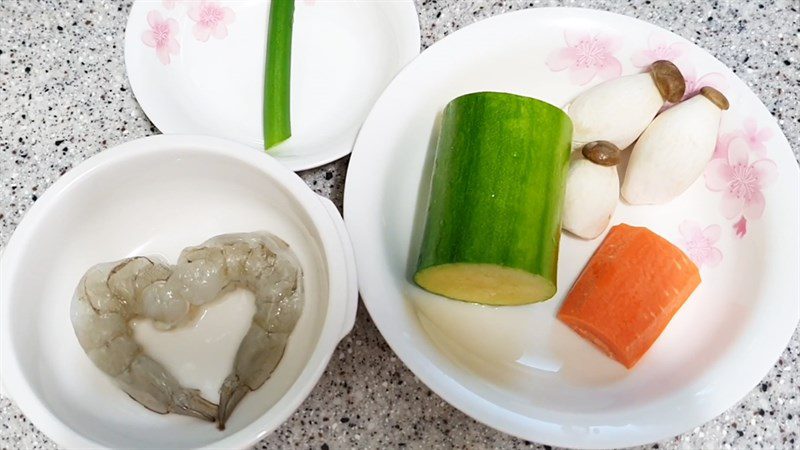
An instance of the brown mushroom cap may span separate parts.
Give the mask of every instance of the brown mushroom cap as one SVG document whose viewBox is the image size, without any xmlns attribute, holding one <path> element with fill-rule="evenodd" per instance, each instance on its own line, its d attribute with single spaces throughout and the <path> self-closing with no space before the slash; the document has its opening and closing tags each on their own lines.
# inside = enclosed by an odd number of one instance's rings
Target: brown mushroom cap
<svg viewBox="0 0 800 450">
<path fill-rule="evenodd" d="M 708 86 L 701 87 L 700 94 L 708 99 L 723 111 L 729 109 L 729 103 L 725 95 L 716 89 L 712 87 Z"/>
<path fill-rule="evenodd" d="M 614 166 L 618 164 L 620 160 L 620 149 L 613 143 L 606 141 L 594 141 L 586 144 L 582 147 L 581 152 L 584 157 L 594 163 L 603 166 Z"/>
<path fill-rule="evenodd" d="M 663 99 L 672 103 L 677 103 L 683 98 L 686 87 L 685 79 L 676 65 L 669 61 L 665 60 L 660 60 L 655 62 L 651 66 L 651 75 L 653 80 Z"/>
</svg>

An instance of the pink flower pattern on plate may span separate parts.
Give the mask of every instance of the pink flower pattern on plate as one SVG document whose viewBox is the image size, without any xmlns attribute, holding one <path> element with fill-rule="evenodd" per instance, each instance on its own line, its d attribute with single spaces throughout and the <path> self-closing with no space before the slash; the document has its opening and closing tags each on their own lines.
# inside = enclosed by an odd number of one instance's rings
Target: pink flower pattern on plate
<svg viewBox="0 0 800 450">
<path fill-rule="evenodd" d="M 178 0 L 162 0 L 162 2 L 163 6 L 167 9 L 173 9 L 176 5 Z"/>
<path fill-rule="evenodd" d="M 731 142 L 739 136 L 739 132 L 725 132 L 718 135 L 717 141 L 714 153 L 712 157 L 714 159 L 722 158 L 727 160 L 728 154 L 728 148 Z"/>
<path fill-rule="evenodd" d="M 777 180 L 777 166 L 772 160 L 764 158 L 755 160 L 751 164 L 747 141 L 741 138 L 735 138 L 728 146 L 727 158 L 712 159 L 705 171 L 706 186 L 713 191 L 723 191 L 721 209 L 723 216 L 730 220 L 740 216 L 744 219 L 752 221 L 761 217 L 765 207 L 765 200 L 762 190 Z M 746 232 L 746 222 L 736 225 L 737 235 L 741 229 L 741 236 Z"/>
<path fill-rule="evenodd" d="M 737 237 L 741 238 L 742 237 L 746 234 L 747 230 L 747 221 L 743 215 L 733 226 L 734 231 Z"/>
<path fill-rule="evenodd" d="M 142 40 L 145 45 L 155 48 L 158 58 L 162 64 L 166 65 L 170 63 L 170 55 L 178 55 L 180 51 L 180 46 L 176 38 L 178 31 L 178 22 L 173 18 L 163 19 L 159 11 L 153 10 L 147 14 L 147 19 L 150 29 L 145 31 L 142 35 Z"/>
<path fill-rule="evenodd" d="M 619 39 L 599 33 L 591 34 L 565 30 L 564 35 L 567 46 L 551 52 L 546 61 L 546 65 L 553 71 L 561 71 L 569 69 L 570 81 L 575 84 L 584 85 L 588 83 L 597 76 L 602 80 L 612 79 L 620 76 L 622 69 L 619 60 L 614 56 L 614 52 L 619 48 L 621 44 Z"/>
<path fill-rule="evenodd" d="M 649 67 L 654 62 L 660 60 L 666 60 L 675 62 L 685 55 L 689 47 L 685 42 L 670 42 L 668 35 L 661 33 L 652 33 L 648 40 L 648 48 L 639 50 L 631 56 L 631 60 L 634 66 L 641 68 Z"/>
<path fill-rule="evenodd" d="M 759 128 L 755 119 L 752 117 L 745 119 L 740 130 L 732 131 L 720 134 L 717 141 L 713 158 L 727 158 L 729 145 L 735 138 L 742 138 L 747 144 L 750 150 L 760 157 L 765 157 L 767 150 L 766 142 L 770 140 L 774 134 L 773 130 L 768 127 Z"/>
<path fill-rule="evenodd" d="M 696 70 L 692 65 L 685 63 L 677 64 L 683 75 L 686 82 L 686 88 L 683 100 L 698 94 L 701 88 L 707 86 L 712 87 L 724 93 L 727 88 L 727 82 L 724 76 L 720 73 L 714 72 L 708 73 L 702 76 L 698 76 Z"/>
<path fill-rule="evenodd" d="M 722 260 L 723 256 L 721 251 L 713 245 L 720 239 L 721 233 L 721 226 L 714 224 L 702 229 L 698 223 L 690 220 L 686 220 L 679 225 L 679 230 L 682 236 L 682 244 L 688 256 L 699 268 L 706 264 L 709 267 L 713 267 L 719 264 Z"/>
<path fill-rule="evenodd" d="M 743 123 L 743 129 L 741 135 L 748 144 L 751 150 L 761 156 L 765 156 L 767 147 L 766 147 L 765 143 L 773 137 L 773 130 L 767 127 L 759 128 L 755 118 L 749 117 Z"/>
<path fill-rule="evenodd" d="M 188 15 L 192 20 L 196 22 L 193 28 L 193 34 L 198 41 L 205 42 L 212 36 L 218 39 L 224 39 L 228 34 L 227 25 L 231 24 L 235 18 L 235 13 L 231 8 L 220 6 L 217 2 L 202 0 L 199 4 L 192 6 L 188 11 Z"/>
</svg>

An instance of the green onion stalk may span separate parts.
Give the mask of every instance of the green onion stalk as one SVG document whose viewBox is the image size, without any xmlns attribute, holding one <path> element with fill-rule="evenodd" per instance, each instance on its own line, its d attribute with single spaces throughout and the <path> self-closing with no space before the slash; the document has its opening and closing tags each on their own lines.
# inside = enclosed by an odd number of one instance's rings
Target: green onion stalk
<svg viewBox="0 0 800 450">
<path fill-rule="evenodd" d="M 263 130 L 266 150 L 288 139 L 291 135 L 290 112 L 290 84 L 292 35 L 294 8 L 294 0 L 272 0 L 270 8 L 267 42 L 267 54 L 265 72 L 264 89 Z"/>
</svg>

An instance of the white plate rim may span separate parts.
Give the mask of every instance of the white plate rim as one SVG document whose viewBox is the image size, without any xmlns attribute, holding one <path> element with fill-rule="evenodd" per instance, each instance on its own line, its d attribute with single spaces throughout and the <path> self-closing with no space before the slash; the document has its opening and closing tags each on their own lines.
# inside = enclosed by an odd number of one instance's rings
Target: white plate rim
<svg viewBox="0 0 800 450">
<path fill-rule="evenodd" d="M 729 384 L 723 396 L 727 399 L 707 406 L 701 414 L 676 414 L 672 423 L 657 432 L 623 433 L 612 435 L 595 435 L 589 440 L 562 430 L 554 430 L 551 423 L 546 423 L 505 410 L 503 418 L 498 418 L 496 405 L 476 395 L 461 385 L 453 382 L 444 371 L 422 357 L 414 348 L 409 348 L 392 327 L 391 319 L 383 316 L 382 302 L 388 302 L 383 276 L 376 268 L 380 265 L 368 243 L 363 243 L 364 236 L 371 233 L 368 213 L 375 213 L 362 207 L 364 192 L 369 191 L 370 157 L 366 155 L 375 144 L 364 138 L 378 120 L 376 116 L 385 108 L 385 98 L 395 85 L 401 84 L 415 66 L 456 44 L 457 37 L 469 33 L 476 33 L 505 21 L 511 21 L 526 15 L 577 16 L 594 20 L 609 20 L 643 24 L 657 29 L 680 41 L 700 49 L 716 62 L 725 67 L 726 73 L 734 83 L 745 87 L 745 91 L 757 98 L 735 74 L 712 55 L 692 42 L 667 30 L 639 19 L 601 10 L 566 7 L 546 7 L 529 9 L 507 13 L 486 19 L 450 34 L 430 47 L 399 73 L 376 103 L 362 126 L 353 151 L 345 184 L 345 222 L 352 237 L 359 274 L 359 288 L 364 302 L 375 324 L 391 348 L 413 373 L 443 399 L 475 420 L 506 433 L 520 438 L 554 446 L 591 448 L 624 447 L 644 444 L 675 436 L 711 420 L 731 407 L 759 383 L 779 358 L 792 336 L 800 318 L 800 307 L 793 316 L 780 316 L 782 321 L 771 328 L 766 351 L 757 354 L 758 358 L 737 374 L 740 381 L 731 388 Z M 800 270 L 800 262 L 796 256 L 793 264 L 788 264 L 767 275 L 784 282 L 785 289 L 776 288 L 777 284 L 764 283 L 772 288 L 763 290 L 761 295 L 773 295 L 787 302 L 795 302 L 800 294 L 800 280 L 795 276 Z M 796 243 L 799 201 L 789 204 L 784 214 L 792 216 L 792 204 L 794 208 L 795 228 L 789 223 L 779 234 Z M 800 191 L 800 173 L 793 158 L 795 170 L 790 171 L 795 194 Z M 762 102 L 758 100 L 759 115 L 765 115 L 774 119 Z M 778 146 L 791 149 L 785 135 L 780 133 Z M 785 151 L 777 159 L 789 159 Z"/>
</svg>

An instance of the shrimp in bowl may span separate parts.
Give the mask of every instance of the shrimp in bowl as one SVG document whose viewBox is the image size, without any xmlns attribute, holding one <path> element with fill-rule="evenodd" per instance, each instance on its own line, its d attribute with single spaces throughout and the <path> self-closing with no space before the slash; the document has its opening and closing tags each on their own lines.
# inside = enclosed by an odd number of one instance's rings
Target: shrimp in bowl
<svg viewBox="0 0 800 450">
<path fill-rule="evenodd" d="M 282 358 L 288 338 L 301 315 L 304 301 L 303 274 L 297 257 L 283 240 L 267 232 L 218 235 L 197 246 L 183 249 L 176 265 L 171 266 L 157 258 L 139 256 L 94 266 L 87 271 L 76 288 L 71 307 L 72 324 L 81 346 L 96 366 L 113 379 L 120 388 L 144 407 L 161 414 L 175 413 L 214 422 L 222 429 L 235 408 L 246 394 L 259 388 L 268 379 Z M 198 390 L 185 387 L 159 363 L 148 355 L 134 338 L 132 320 L 150 318 L 158 328 L 165 330 L 179 328 L 192 320 L 201 307 L 238 287 L 253 292 L 256 310 L 249 328 L 238 349 L 232 370 L 220 388 L 219 405 L 204 399 Z"/>
</svg>

